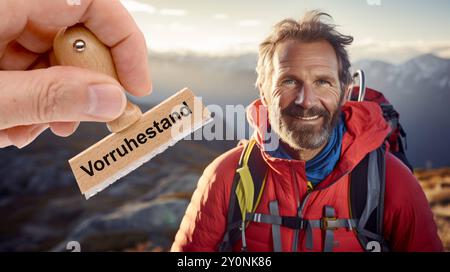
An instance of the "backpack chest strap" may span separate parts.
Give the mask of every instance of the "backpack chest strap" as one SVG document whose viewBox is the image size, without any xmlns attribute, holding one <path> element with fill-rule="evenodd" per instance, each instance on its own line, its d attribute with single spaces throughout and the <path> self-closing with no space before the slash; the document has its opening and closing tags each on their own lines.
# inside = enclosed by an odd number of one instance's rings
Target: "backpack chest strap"
<svg viewBox="0 0 450 272">
<path fill-rule="evenodd" d="M 263 223 L 282 226 L 287 227 L 293 229 L 305 229 L 309 226 L 312 228 L 319 228 L 323 230 L 334 230 L 338 228 L 348 228 L 350 231 L 357 227 L 358 223 L 358 219 L 345 219 L 330 217 L 324 217 L 321 219 L 313 220 L 309 220 L 296 216 L 279 216 L 267 214 L 257 213 L 247 213 L 246 217 L 246 221 L 251 222 Z"/>
<path fill-rule="evenodd" d="M 305 244 L 306 242 L 306 248 L 313 250 L 313 235 L 312 228 L 319 228 L 324 231 L 325 236 L 324 239 L 324 251 L 327 252 L 333 251 L 334 241 L 334 231 L 339 228 L 345 228 L 352 230 L 358 226 L 359 220 L 347 218 L 345 219 L 335 217 L 335 211 L 333 207 L 329 206 L 324 206 L 324 217 L 317 220 L 310 220 L 295 216 L 279 216 L 278 208 L 274 213 L 273 205 L 271 205 L 271 214 L 253 213 L 247 213 L 245 218 L 247 222 L 253 222 L 271 224 L 272 228 L 273 243 L 275 251 L 281 251 L 281 237 L 280 226 L 282 226 L 297 230 L 305 229 L 306 231 Z"/>
</svg>

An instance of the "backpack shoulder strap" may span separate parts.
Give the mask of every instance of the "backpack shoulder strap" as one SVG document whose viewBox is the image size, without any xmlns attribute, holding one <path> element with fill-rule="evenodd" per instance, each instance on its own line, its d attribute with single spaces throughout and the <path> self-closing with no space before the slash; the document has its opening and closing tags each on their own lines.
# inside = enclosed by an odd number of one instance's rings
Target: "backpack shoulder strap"
<svg viewBox="0 0 450 272">
<path fill-rule="evenodd" d="M 383 227 L 385 184 L 385 144 L 368 154 L 355 168 L 351 173 L 350 184 L 350 216 L 359 221 L 356 231 L 360 242 L 364 249 L 370 251 L 383 251 L 388 250 L 387 244 L 383 237 L 384 228 Z"/>
<path fill-rule="evenodd" d="M 231 251 L 233 246 L 241 237 L 242 223 L 245 222 L 245 217 L 247 212 L 254 212 L 258 206 L 265 184 L 265 177 L 267 170 L 267 166 L 262 156 L 261 151 L 256 144 L 255 139 L 250 139 L 244 146 L 233 180 L 232 189 L 230 195 L 229 205 L 228 209 L 226 230 L 222 241 L 219 247 L 219 251 Z"/>
</svg>

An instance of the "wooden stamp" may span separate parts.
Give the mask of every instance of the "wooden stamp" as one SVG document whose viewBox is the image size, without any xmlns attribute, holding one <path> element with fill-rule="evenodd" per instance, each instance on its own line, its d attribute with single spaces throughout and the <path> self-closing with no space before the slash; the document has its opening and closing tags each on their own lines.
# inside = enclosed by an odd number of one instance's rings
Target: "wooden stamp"
<svg viewBox="0 0 450 272">
<path fill-rule="evenodd" d="M 212 120 L 211 114 L 191 90 L 185 88 L 145 113 L 141 113 L 139 107 L 129 102 L 123 115 L 107 124 L 111 134 L 68 161 L 69 162 L 80 189 L 87 199 L 94 195 L 149 160 L 169 147 Z M 59 33 L 55 39 L 54 46 L 55 58 L 59 64 L 75 66 L 96 70 L 117 78 L 113 62 L 108 48 L 104 45 L 88 30 L 79 24 Z"/>
</svg>

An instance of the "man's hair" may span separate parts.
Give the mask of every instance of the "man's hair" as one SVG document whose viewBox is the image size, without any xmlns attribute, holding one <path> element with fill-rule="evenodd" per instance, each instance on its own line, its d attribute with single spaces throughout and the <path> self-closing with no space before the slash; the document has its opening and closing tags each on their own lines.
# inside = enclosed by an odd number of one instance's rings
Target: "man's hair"
<svg viewBox="0 0 450 272">
<path fill-rule="evenodd" d="M 350 71 L 350 63 L 347 51 L 345 47 L 353 42 L 353 37 L 342 34 L 336 30 L 336 25 L 322 21 L 323 17 L 333 20 L 329 14 L 317 10 L 313 10 L 305 13 L 304 17 L 297 21 L 290 19 L 283 20 L 275 25 L 271 34 L 260 44 L 259 49 L 258 61 L 256 71 L 258 75 L 256 83 L 256 87 L 261 89 L 265 88 L 266 83 L 270 82 L 270 76 L 273 71 L 273 58 L 277 45 L 285 41 L 294 40 L 304 42 L 326 41 L 331 44 L 335 51 L 338 60 L 339 68 L 339 79 L 342 90 L 351 83 L 352 77 Z"/>
</svg>

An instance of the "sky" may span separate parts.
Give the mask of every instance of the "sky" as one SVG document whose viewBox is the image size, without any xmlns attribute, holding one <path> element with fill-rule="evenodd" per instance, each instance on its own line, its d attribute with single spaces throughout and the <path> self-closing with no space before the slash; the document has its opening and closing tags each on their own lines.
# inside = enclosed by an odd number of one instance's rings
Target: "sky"
<svg viewBox="0 0 450 272">
<path fill-rule="evenodd" d="M 274 24 L 285 18 L 299 19 L 306 10 L 319 9 L 330 14 L 342 33 L 354 36 L 354 43 L 349 49 L 352 61 L 363 59 L 378 59 L 398 63 L 423 53 L 433 53 L 442 57 L 450 57 L 450 0 L 421 1 L 417 0 L 311 0 L 249 0 L 245 1 L 231 0 L 120 0 L 130 12 L 145 35 L 149 49 L 159 52 L 192 53 L 214 55 L 234 55 L 258 51 L 258 45 L 269 33 Z"/>
</svg>

